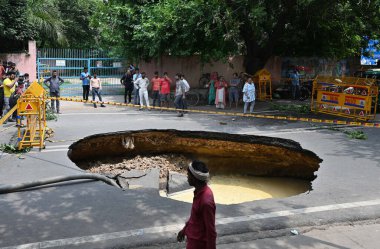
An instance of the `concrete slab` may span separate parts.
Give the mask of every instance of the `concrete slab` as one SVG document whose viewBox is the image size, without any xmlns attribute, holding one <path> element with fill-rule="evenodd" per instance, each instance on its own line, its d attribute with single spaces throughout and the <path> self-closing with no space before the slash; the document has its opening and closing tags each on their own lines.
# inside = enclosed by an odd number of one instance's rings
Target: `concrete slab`
<svg viewBox="0 0 380 249">
<path fill-rule="evenodd" d="M 152 168 L 154 169 L 146 170 L 147 171 L 139 170 L 132 170 L 128 172 L 126 172 L 119 176 L 117 178 L 122 187 L 126 189 L 130 189 L 143 188 L 154 189 L 159 190 L 159 171 L 161 171 L 157 168 Z"/>
<path fill-rule="evenodd" d="M 175 172 L 169 172 L 168 181 L 168 194 L 170 194 L 181 191 L 189 189 L 190 187 L 187 180 L 187 175 L 182 174 Z"/>
</svg>

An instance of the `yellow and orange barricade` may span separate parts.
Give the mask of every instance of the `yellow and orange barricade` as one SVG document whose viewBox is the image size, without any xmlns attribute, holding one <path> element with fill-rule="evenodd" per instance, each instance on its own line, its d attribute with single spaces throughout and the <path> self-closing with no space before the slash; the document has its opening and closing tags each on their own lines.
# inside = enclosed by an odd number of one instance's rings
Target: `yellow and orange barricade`
<svg viewBox="0 0 380 249">
<path fill-rule="evenodd" d="M 268 100 L 272 100 L 272 90 L 271 75 L 269 71 L 265 69 L 260 69 L 262 70 L 257 71 L 253 77 L 253 80 L 256 86 L 257 98 L 262 101 Z"/>
<path fill-rule="evenodd" d="M 47 98 L 46 93 L 42 86 L 37 83 L 38 82 L 33 82 L 24 93 L 17 101 L 18 129 L 18 147 L 20 150 L 29 147 L 39 147 L 40 149 L 44 148 L 44 142 L 46 123 L 46 102 Z M 24 131 L 21 125 L 21 120 L 26 119 L 26 125 Z"/>
<path fill-rule="evenodd" d="M 313 83 L 313 91 L 311 103 L 311 110 L 315 112 L 328 114 L 350 118 L 357 120 L 362 120 L 366 121 L 375 119 L 378 99 L 378 87 L 374 79 L 351 77 L 344 77 L 340 78 L 328 76 L 317 76 Z"/>
</svg>

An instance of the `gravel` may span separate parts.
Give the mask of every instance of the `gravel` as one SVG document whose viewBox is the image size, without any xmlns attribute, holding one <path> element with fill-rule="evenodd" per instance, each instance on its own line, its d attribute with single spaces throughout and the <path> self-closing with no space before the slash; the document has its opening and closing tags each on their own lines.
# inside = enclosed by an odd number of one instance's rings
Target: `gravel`
<svg viewBox="0 0 380 249">
<path fill-rule="evenodd" d="M 174 171 L 179 173 L 186 174 L 187 172 L 187 167 L 191 160 L 182 155 L 168 154 L 163 155 L 151 156 L 141 156 L 139 155 L 133 158 L 118 158 L 106 159 L 102 161 L 89 162 L 85 166 L 88 172 L 95 173 L 104 174 L 119 175 L 131 170 L 142 170 L 144 171 L 153 168 L 160 168 L 160 179 L 167 179 L 169 171 Z"/>
</svg>

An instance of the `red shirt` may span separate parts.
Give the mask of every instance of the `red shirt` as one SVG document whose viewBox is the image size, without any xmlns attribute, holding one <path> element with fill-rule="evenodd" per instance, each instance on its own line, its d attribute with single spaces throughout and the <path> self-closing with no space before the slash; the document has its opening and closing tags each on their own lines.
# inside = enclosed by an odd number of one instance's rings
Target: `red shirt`
<svg viewBox="0 0 380 249">
<path fill-rule="evenodd" d="M 158 91 L 160 90 L 160 86 L 161 82 L 162 79 L 158 77 L 159 78 L 152 78 L 151 81 L 153 85 L 153 91 Z"/>
<path fill-rule="evenodd" d="M 173 81 L 169 78 L 162 78 L 161 83 L 161 94 L 169 94 L 170 92 L 170 86 L 172 82 Z"/>
<path fill-rule="evenodd" d="M 199 190 L 194 192 L 194 197 L 192 206 L 191 215 L 188 221 L 185 226 L 184 231 L 187 238 L 187 249 L 216 249 L 216 237 L 217 235 L 215 227 L 215 211 L 216 209 L 212 190 L 206 185 Z"/>
<path fill-rule="evenodd" d="M 217 81 L 215 84 L 215 88 L 219 89 L 224 88 L 228 87 L 227 86 L 227 82 L 225 81 Z"/>
</svg>

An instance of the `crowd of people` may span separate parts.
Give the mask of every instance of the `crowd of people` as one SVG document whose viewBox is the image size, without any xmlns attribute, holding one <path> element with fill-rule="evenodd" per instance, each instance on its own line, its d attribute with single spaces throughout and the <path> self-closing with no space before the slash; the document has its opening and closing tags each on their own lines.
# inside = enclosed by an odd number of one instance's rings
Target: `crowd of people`
<svg viewBox="0 0 380 249">
<path fill-rule="evenodd" d="M 241 97 L 240 93 L 242 93 L 242 99 L 244 103 L 244 113 L 247 113 L 247 107 L 250 106 L 250 112 L 252 114 L 255 103 L 256 96 L 255 85 L 253 82 L 252 77 L 243 73 L 240 74 L 240 76 L 236 73 L 233 74 L 232 78 L 229 83 L 225 80 L 224 76 L 219 76 L 217 72 L 215 72 L 210 75 L 210 81 L 206 86 L 208 89 L 208 104 L 211 105 L 215 104 L 217 109 L 225 109 L 227 104 L 227 95 L 228 97 L 229 107 L 231 110 L 233 103 L 236 109 L 238 108 L 238 104 Z"/>
<path fill-rule="evenodd" d="M 153 102 L 153 106 L 160 106 L 169 107 L 171 89 L 173 86 L 174 94 L 174 104 L 178 110 L 178 116 L 183 116 L 187 107 L 186 100 L 186 96 L 190 89 L 190 85 L 183 74 L 179 73 L 175 74 L 174 81 L 169 77 L 168 72 L 164 72 L 162 76 L 156 71 L 150 81 L 144 72 L 140 73 L 139 69 L 129 68 L 121 78 L 120 83 L 125 86 L 124 103 L 131 103 L 136 105 L 140 105 L 140 109 L 144 109 L 144 100 L 146 108 L 150 109 L 148 89 L 151 88 Z M 242 99 L 244 103 L 244 113 L 247 113 L 249 105 L 252 114 L 255 103 L 255 95 L 256 97 L 255 86 L 251 77 L 241 74 L 239 78 L 237 73 L 233 73 L 233 77 L 228 83 L 223 76 L 218 76 L 218 73 L 215 72 L 210 75 L 210 81 L 205 85 L 208 89 L 208 94 L 207 101 L 210 106 L 215 104 L 216 108 L 223 109 L 227 107 L 227 95 L 228 97 L 229 107 L 232 108 L 233 103 L 236 109 L 242 94 Z M 132 103 L 132 94 L 134 98 Z"/>
<path fill-rule="evenodd" d="M 172 89 L 174 93 L 174 102 L 179 117 L 183 117 L 186 112 L 187 107 L 186 98 L 190 89 L 190 86 L 183 73 L 177 73 L 174 77 L 174 81 L 166 71 L 161 76 L 157 70 L 150 80 L 145 73 L 136 68 L 131 65 L 119 81 L 125 87 L 124 98 L 124 103 L 138 105 L 140 105 L 140 110 L 146 109 L 150 110 L 150 106 L 149 96 L 152 96 L 152 103 L 153 107 L 170 107 Z M 209 105 L 215 105 L 217 109 L 222 109 L 226 108 L 228 99 L 230 109 L 234 105 L 236 109 L 240 100 L 244 101 L 244 113 L 248 112 L 252 113 L 255 105 L 255 86 L 251 77 L 235 73 L 228 83 L 223 76 L 219 76 L 217 72 L 211 74 L 209 82 L 205 86 L 208 90 L 207 101 Z M 0 115 L 3 116 L 16 104 L 19 97 L 26 90 L 29 85 L 29 74 L 20 75 L 15 63 L 11 62 L 0 62 Z M 102 83 L 96 72 L 90 75 L 86 66 L 80 76 L 82 82 L 83 92 L 83 100 L 88 100 L 91 91 L 93 101 L 96 101 L 96 95 L 101 103 L 100 107 L 105 107 L 102 101 Z M 49 92 L 51 97 L 60 98 L 60 87 L 65 81 L 57 75 L 57 71 L 53 69 L 51 77 L 45 79 L 44 82 Z M 59 98 L 51 100 L 51 108 L 54 113 L 61 114 Z M 16 112 L 5 122 L 16 122 Z M 94 103 L 94 109 L 98 105 Z"/>
<path fill-rule="evenodd" d="M 6 115 L 17 103 L 18 98 L 22 95 L 29 86 L 30 82 L 29 81 L 29 73 L 21 74 L 17 68 L 16 69 L 16 64 L 10 61 L 7 62 L 0 60 L 0 116 L 2 117 Z M 16 122 L 17 113 L 15 112 L 3 123 L 12 122 Z"/>
<path fill-rule="evenodd" d="M 170 96 L 172 85 L 174 85 L 173 81 L 165 71 L 161 77 L 158 71 L 154 72 L 154 76 L 149 80 L 147 77 L 145 72 L 140 73 L 139 68 L 130 67 L 122 77 L 119 82 L 125 87 L 124 102 L 129 104 L 140 105 L 140 110 L 143 110 L 145 106 L 150 110 L 149 96 L 148 91 L 151 85 L 152 92 L 153 106 L 164 107 L 170 108 Z M 175 88 L 175 94 L 174 104 L 178 112 L 178 116 L 182 117 L 187 109 L 186 99 L 186 95 L 190 89 L 190 85 L 185 78 L 184 74 L 178 73 L 174 76 Z M 132 104 L 132 93 L 134 97 Z"/>
</svg>

